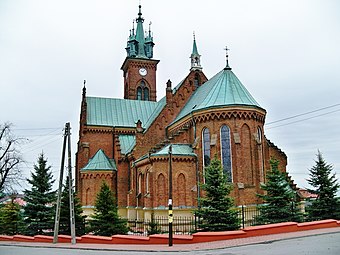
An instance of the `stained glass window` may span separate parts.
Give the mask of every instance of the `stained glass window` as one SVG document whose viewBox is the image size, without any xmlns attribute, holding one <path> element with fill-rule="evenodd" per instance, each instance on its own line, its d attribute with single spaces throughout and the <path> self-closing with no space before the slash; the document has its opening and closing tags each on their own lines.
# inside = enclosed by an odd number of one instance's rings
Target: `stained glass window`
<svg viewBox="0 0 340 255">
<path fill-rule="evenodd" d="M 231 152 L 230 129 L 228 126 L 224 125 L 223 125 L 220 130 L 221 153 L 221 154 L 223 170 L 224 174 L 226 174 L 228 182 L 232 182 L 232 171 Z"/>
<path fill-rule="evenodd" d="M 143 90 L 143 94 L 144 94 L 143 100 L 148 101 L 149 99 L 149 90 L 146 86 Z"/>
<path fill-rule="evenodd" d="M 136 99 L 138 100 L 142 100 L 142 91 L 141 87 L 138 87 L 137 90 L 137 95 Z"/>
<path fill-rule="evenodd" d="M 205 167 L 209 165 L 210 163 L 210 133 L 208 128 L 205 128 L 203 131 L 203 164 Z"/>
<path fill-rule="evenodd" d="M 258 137 L 258 144 L 259 146 L 258 151 L 259 155 L 260 171 L 260 181 L 263 182 L 264 182 L 264 169 L 263 158 L 263 154 L 262 137 L 262 131 L 260 127 L 258 127 L 258 135 L 257 133 Z"/>
</svg>

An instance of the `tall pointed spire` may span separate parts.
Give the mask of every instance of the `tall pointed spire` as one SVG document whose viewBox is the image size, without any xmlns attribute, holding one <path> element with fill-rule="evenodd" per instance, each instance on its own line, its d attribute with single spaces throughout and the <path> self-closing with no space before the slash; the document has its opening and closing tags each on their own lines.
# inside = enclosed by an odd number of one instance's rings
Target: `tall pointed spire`
<svg viewBox="0 0 340 255">
<path fill-rule="evenodd" d="M 128 40 L 126 49 L 128 57 L 147 58 L 152 58 L 153 56 L 153 45 L 154 47 L 153 39 L 151 31 L 151 21 L 150 23 L 148 32 L 145 32 L 143 27 L 144 19 L 142 16 L 141 5 L 140 3 L 139 6 L 138 16 L 135 21 L 136 21 L 136 30 L 133 23 L 132 33 L 130 33 Z"/>
<path fill-rule="evenodd" d="M 197 45 L 196 44 L 195 33 L 193 33 L 193 47 L 192 54 L 194 55 L 198 55 Z"/>
<path fill-rule="evenodd" d="M 193 47 L 191 57 L 190 55 L 191 61 L 191 67 L 190 71 L 195 70 L 202 70 L 202 68 L 200 64 L 200 59 L 201 55 L 199 55 L 197 48 L 196 40 L 195 37 L 195 33 L 193 33 Z"/>
<path fill-rule="evenodd" d="M 144 18 L 142 18 L 141 5 L 139 5 L 139 8 L 138 17 L 136 20 L 137 25 L 136 32 L 136 39 L 138 43 L 138 46 L 137 57 L 146 57 L 145 52 L 145 44 L 144 31 L 143 26 Z"/>
</svg>

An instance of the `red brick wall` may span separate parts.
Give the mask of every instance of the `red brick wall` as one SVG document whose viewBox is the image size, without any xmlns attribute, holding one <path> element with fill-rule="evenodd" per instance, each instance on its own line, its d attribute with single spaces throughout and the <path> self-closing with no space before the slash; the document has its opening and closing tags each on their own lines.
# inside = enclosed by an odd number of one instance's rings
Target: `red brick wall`
<svg viewBox="0 0 340 255">
<path fill-rule="evenodd" d="M 104 171 L 85 171 L 81 173 L 81 177 L 80 181 L 82 184 L 83 191 L 81 193 L 81 197 L 80 195 L 82 205 L 87 206 L 93 206 L 95 205 L 96 197 L 100 190 L 101 186 L 104 180 L 107 184 L 108 184 L 111 190 L 115 190 L 115 185 L 113 182 L 113 176 L 112 172 Z"/>
<path fill-rule="evenodd" d="M 130 202 L 129 206 L 135 206 L 148 208 L 163 207 L 167 207 L 169 194 L 169 163 L 168 158 L 152 158 L 150 163 L 136 167 L 137 175 L 137 180 L 143 181 L 136 186 L 141 185 L 141 192 L 134 204 Z M 172 177 L 173 183 L 173 207 L 184 206 L 190 207 L 197 206 L 196 171 L 196 164 L 193 157 L 185 158 L 179 158 L 173 157 L 172 169 L 173 173 Z M 147 173 L 149 173 L 149 192 L 147 192 L 146 182 Z M 138 194 L 139 192 L 133 193 Z"/>
<path fill-rule="evenodd" d="M 156 73 L 158 61 L 152 60 L 129 59 L 124 63 L 127 64 L 123 67 L 124 75 L 124 87 L 125 85 L 124 94 L 124 98 L 129 99 L 136 100 L 137 88 L 141 81 L 144 80 L 146 84 L 149 89 L 150 95 L 150 101 L 156 101 Z M 145 68 L 147 71 L 147 75 L 143 77 L 139 73 L 139 68 Z"/>
<path fill-rule="evenodd" d="M 136 159 L 148 153 L 151 148 L 166 139 L 166 126 L 170 124 L 179 113 L 185 104 L 188 99 L 195 90 L 193 83 L 194 78 L 196 73 L 199 75 L 202 82 L 205 82 L 207 79 L 202 72 L 190 72 L 183 82 L 181 87 L 177 90 L 175 94 L 168 95 L 168 100 L 166 105 L 159 115 L 144 134 L 138 136 L 136 143 L 136 147 L 134 155 Z"/>
<path fill-rule="evenodd" d="M 280 151 L 277 147 L 272 145 L 269 147 L 262 133 L 261 140 L 258 136 L 258 128 L 263 129 L 263 119 L 259 118 L 253 118 L 248 116 L 253 116 L 252 111 L 257 111 L 253 109 L 239 109 L 239 111 L 247 112 L 233 116 L 227 115 L 222 115 L 221 112 L 212 115 L 212 111 L 203 113 L 204 117 L 201 116 L 196 118 L 196 134 L 199 140 L 195 148 L 195 152 L 198 156 L 198 162 L 201 178 L 203 174 L 202 149 L 202 133 L 204 128 L 209 128 L 211 139 L 214 134 L 216 137 L 216 144 L 211 146 L 211 159 L 215 154 L 221 161 L 220 130 L 221 125 L 228 125 L 230 129 L 231 133 L 232 167 L 234 188 L 231 195 L 235 198 L 236 205 L 261 203 L 260 199 L 255 194 L 263 192 L 260 188 L 260 183 L 264 181 L 264 174 L 268 169 L 270 157 L 273 156 L 280 160 L 280 170 L 285 171 L 287 161 L 284 153 Z M 189 129 L 175 137 L 173 143 L 179 143 L 186 140 L 193 144 L 194 139 L 194 127 L 191 125 Z M 263 116 L 264 113 L 258 112 L 258 114 Z M 239 141 L 235 138 L 235 136 L 239 136 Z M 221 116 L 228 116 L 226 119 Z"/>
</svg>

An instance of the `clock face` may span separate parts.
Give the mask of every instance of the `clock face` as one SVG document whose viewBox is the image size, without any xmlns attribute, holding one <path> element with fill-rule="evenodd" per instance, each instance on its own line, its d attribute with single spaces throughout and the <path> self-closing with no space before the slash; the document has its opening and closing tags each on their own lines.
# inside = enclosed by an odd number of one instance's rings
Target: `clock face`
<svg viewBox="0 0 340 255">
<path fill-rule="evenodd" d="M 139 71 L 140 75 L 144 76 L 147 75 L 147 70 L 144 68 L 140 68 Z"/>
</svg>

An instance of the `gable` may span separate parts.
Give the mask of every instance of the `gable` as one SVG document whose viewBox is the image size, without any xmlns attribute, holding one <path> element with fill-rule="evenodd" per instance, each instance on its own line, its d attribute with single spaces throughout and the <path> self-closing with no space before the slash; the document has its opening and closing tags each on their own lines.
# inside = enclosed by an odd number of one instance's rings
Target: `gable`
<svg viewBox="0 0 340 255">
<path fill-rule="evenodd" d="M 113 159 L 109 159 L 102 149 L 101 149 L 96 152 L 96 153 L 89 161 L 85 167 L 80 170 L 82 171 L 86 171 L 90 170 L 95 171 L 103 171 L 108 170 L 112 171 L 113 170 L 117 170 L 117 168 L 114 160 Z"/>
</svg>

